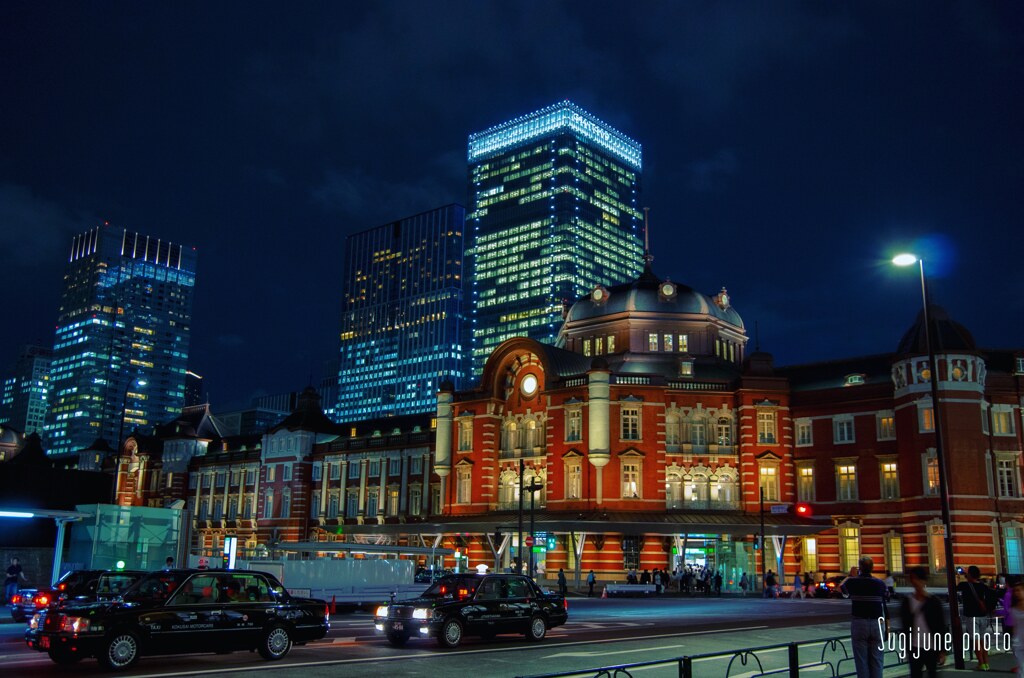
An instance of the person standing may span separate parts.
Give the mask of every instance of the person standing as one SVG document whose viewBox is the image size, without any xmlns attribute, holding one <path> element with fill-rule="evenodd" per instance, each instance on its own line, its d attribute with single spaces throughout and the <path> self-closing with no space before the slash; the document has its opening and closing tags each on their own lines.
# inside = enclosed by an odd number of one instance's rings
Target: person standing
<svg viewBox="0 0 1024 678">
<path fill-rule="evenodd" d="M 809 598 L 813 598 L 815 593 L 814 588 L 814 581 L 809 572 L 805 572 L 805 574 L 802 583 L 804 590 L 805 596 Z"/>
<path fill-rule="evenodd" d="M 1024 583 L 1018 581 L 1011 590 L 1010 597 L 1010 605 L 1007 610 L 1006 616 L 1008 624 L 1012 628 L 1014 653 L 1017 664 L 1016 670 L 1019 676 L 1024 669 Z"/>
<path fill-rule="evenodd" d="M 768 570 L 765 576 L 764 583 L 764 591 L 763 598 L 774 598 L 775 596 L 776 577 L 772 570 Z"/>
<path fill-rule="evenodd" d="M 567 582 L 565 574 L 563 568 L 559 568 L 557 579 L 560 593 L 563 597 L 567 596 Z"/>
<path fill-rule="evenodd" d="M 794 599 L 799 598 L 805 598 L 805 593 L 802 580 L 798 572 L 794 574 L 793 585 L 794 586 L 793 597 Z"/>
<path fill-rule="evenodd" d="M 892 575 L 891 571 L 886 570 L 886 576 L 884 580 L 887 590 L 887 602 L 893 598 L 895 590 L 895 581 Z"/>
<path fill-rule="evenodd" d="M 746 573 L 742 572 L 739 584 L 742 593 L 744 596 L 748 587 L 748 581 Z"/>
<path fill-rule="evenodd" d="M 996 596 L 990 588 L 980 581 L 980 569 L 972 564 L 967 571 L 967 581 L 960 583 L 957 588 L 963 608 L 964 618 L 963 633 L 974 640 L 974 650 L 978 663 L 978 671 L 989 671 L 988 652 L 984 646 L 984 638 L 988 634 L 990 626 L 990 614 L 995 610 Z"/>
<path fill-rule="evenodd" d="M 913 594 L 903 598 L 900 607 L 900 614 L 903 632 L 907 637 L 907 660 L 909 665 L 911 678 L 920 678 L 926 670 L 928 678 L 935 678 L 937 674 L 937 666 L 943 661 L 944 653 L 941 646 L 936 647 L 936 640 L 944 638 L 947 630 L 942 605 L 938 598 L 928 593 L 926 586 L 928 573 L 924 567 L 912 567 L 908 573 L 910 583 L 914 590 Z"/>
<path fill-rule="evenodd" d="M 593 570 L 591 569 L 588 574 L 586 581 L 588 586 L 588 597 L 593 597 L 594 587 L 596 582 L 596 578 Z"/>
<path fill-rule="evenodd" d="M 720 571 L 716 571 L 713 577 L 713 583 L 715 594 L 716 596 L 720 597 L 722 593 L 722 587 L 723 579 L 722 575 Z"/>
<path fill-rule="evenodd" d="M 174 558 L 169 556 L 165 559 L 165 563 L 164 570 L 167 571 L 174 569 Z"/>
<path fill-rule="evenodd" d="M 857 676 L 861 678 L 883 678 L 883 655 L 884 639 L 881 635 L 881 626 L 887 631 L 889 626 L 887 609 L 885 604 L 886 588 L 883 581 L 872 576 L 873 560 L 866 556 L 860 559 L 859 573 L 844 580 L 840 586 L 843 593 L 851 599 L 851 639 Z"/>
<path fill-rule="evenodd" d="M 10 564 L 6 571 L 5 586 L 4 590 L 6 602 L 10 602 L 14 595 L 18 593 L 20 583 L 27 583 L 27 578 L 24 573 L 18 557 L 11 557 Z"/>
</svg>

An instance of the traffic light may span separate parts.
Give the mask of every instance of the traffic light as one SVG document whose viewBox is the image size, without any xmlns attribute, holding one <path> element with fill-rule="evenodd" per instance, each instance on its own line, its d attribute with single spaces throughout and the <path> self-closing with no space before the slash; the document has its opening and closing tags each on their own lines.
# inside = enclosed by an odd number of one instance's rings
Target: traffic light
<svg viewBox="0 0 1024 678">
<path fill-rule="evenodd" d="M 546 547 L 549 552 L 555 549 L 557 545 L 556 537 L 553 535 L 548 535 L 546 541 L 547 542 Z"/>
<path fill-rule="evenodd" d="M 760 536 L 755 536 L 753 546 L 754 550 L 759 550 L 761 547 L 761 540 Z"/>
<path fill-rule="evenodd" d="M 813 511 L 810 505 L 806 503 L 797 503 L 795 506 L 795 513 L 797 516 L 807 518 L 812 517 Z"/>
</svg>

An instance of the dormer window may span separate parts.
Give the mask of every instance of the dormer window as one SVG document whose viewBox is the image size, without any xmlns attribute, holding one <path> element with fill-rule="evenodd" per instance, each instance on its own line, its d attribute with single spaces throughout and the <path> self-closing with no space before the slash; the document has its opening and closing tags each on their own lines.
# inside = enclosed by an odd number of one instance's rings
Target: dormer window
<svg viewBox="0 0 1024 678">
<path fill-rule="evenodd" d="M 857 374 L 851 374 L 846 376 L 844 382 L 844 386 L 848 387 L 851 386 L 856 386 L 865 384 L 865 374 L 855 373 Z"/>
<path fill-rule="evenodd" d="M 693 377 L 693 361 L 682 361 L 680 364 L 680 376 L 687 377 Z"/>
</svg>

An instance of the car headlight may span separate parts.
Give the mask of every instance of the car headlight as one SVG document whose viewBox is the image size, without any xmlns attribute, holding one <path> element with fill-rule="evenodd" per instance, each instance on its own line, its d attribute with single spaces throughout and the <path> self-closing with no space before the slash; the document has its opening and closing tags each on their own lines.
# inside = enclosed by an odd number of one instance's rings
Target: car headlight
<svg viewBox="0 0 1024 678">
<path fill-rule="evenodd" d="M 64 618 L 61 630 L 64 632 L 79 633 L 87 631 L 90 624 L 89 619 L 80 617 L 73 617 L 69 616 Z"/>
<path fill-rule="evenodd" d="M 38 629 L 41 618 L 41 615 L 38 613 L 34 614 L 29 623 L 29 628 L 33 630 Z"/>
<path fill-rule="evenodd" d="M 388 606 L 384 605 L 377 608 L 375 612 L 375 616 L 382 617 L 388 617 Z"/>
<path fill-rule="evenodd" d="M 430 616 L 430 610 L 425 608 L 418 608 L 413 610 L 412 619 L 425 620 Z"/>
</svg>

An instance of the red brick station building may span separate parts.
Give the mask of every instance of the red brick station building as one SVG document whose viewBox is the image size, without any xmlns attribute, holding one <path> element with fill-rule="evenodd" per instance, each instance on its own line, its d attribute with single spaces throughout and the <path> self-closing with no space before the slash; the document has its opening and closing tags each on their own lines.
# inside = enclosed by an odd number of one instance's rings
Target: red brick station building
<svg viewBox="0 0 1024 678">
<path fill-rule="evenodd" d="M 848 571 L 863 554 L 897 575 L 913 565 L 925 565 L 936 575 L 945 569 L 930 378 L 937 377 L 948 470 L 956 567 L 976 564 L 986 573 L 1024 573 L 1024 498 L 1021 485 L 1023 351 L 979 350 L 969 332 L 936 306 L 938 375 L 930 374 L 921 315 L 895 345 L 894 353 L 776 369 L 769 354 L 747 351 L 747 330 L 724 289 L 712 297 L 653 274 L 649 262 L 636 281 L 595 290 L 568 307 L 556 347 L 523 338 L 506 341 L 489 357 L 478 389 L 460 393 L 442 384 L 435 416 L 399 417 L 350 425 L 333 423 L 322 413 L 316 392 L 304 392 L 296 412 L 262 436 L 226 437 L 206 405 L 190 409 L 151 437 L 131 436 L 119 453 L 118 503 L 161 506 L 183 499 L 194 520 L 193 552 L 218 553 L 226 535 L 234 535 L 251 552 L 311 541 L 446 547 L 458 550 L 460 560 L 445 559 L 445 567 L 512 567 L 518 547 L 519 486 L 540 482 L 532 497 L 524 490 L 525 530 L 534 505 L 535 558 L 539 572 L 596 573 L 600 581 L 623 580 L 626 569 L 673 569 L 687 562 L 714 567 L 735 587 L 742 572 L 760 573 L 762 564 L 786 576 L 809 571 L 817 577 Z M 809 503 L 814 517 L 804 518 L 774 508 Z M 757 551 L 764 492 L 765 548 Z"/>
</svg>

